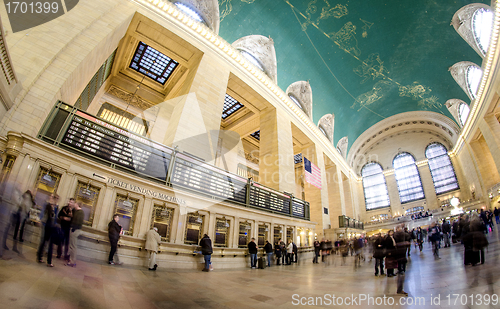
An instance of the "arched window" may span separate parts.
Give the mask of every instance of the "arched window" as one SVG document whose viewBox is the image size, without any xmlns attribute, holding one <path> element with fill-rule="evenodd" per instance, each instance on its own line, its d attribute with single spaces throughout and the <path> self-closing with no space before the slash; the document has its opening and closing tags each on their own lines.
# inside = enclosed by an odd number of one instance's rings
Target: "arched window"
<svg viewBox="0 0 500 309">
<path fill-rule="evenodd" d="M 464 126 L 469 114 L 469 112 L 470 110 L 468 105 L 464 103 L 461 103 L 458 110 L 459 118 L 461 125 Z"/>
<path fill-rule="evenodd" d="M 302 110 L 304 110 L 304 109 L 301 103 L 296 97 L 291 94 L 288 95 L 291 100 Z"/>
<path fill-rule="evenodd" d="M 467 88 L 473 100 L 474 99 L 476 98 L 477 91 L 479 87 L 481 80 L 483 72 L 482 71 L 479 67 L 471 65 L 467 67 L 466 74 L 466 80 Z"/>
<path fill-rule="evenodd" d="M 248 52 L 243 50 L 239 50 L 242 55 L 242 56 L 259 69 L 259 70 L 264 71 L 264 69 L 262 65 L 258 59 L 253 56 L 253 55 Z"/>
<path fill-rule="evenodd" d="M 474 36 L 475 41 L 480 50 L 483 54 L 485 56 L 489 47 L 493 24 L 493 20 L 494 16 L 492 11 L 485 8 L 478 8 L 474 13 L 472 19 L 472 28 Z"/>
<path fill-rule="evenodd" d="M 446 149 L 442 144 L 438 143 L 432 143 L 427 146 L 425 153 L 431 173 L 435 188 L 436 194 L 439 194 L 458 189 L 459 188 L 457 180 L 456 175 Z"/>
<path fill-rule="evenodd" d="M 381 165 L 374 162 L 365 164 L 361 171 L 365 200 L 365 205 L 367 210 L 390 206 L 388 191 L 385 179 Z"/>
<path fill-rule="evenodd" d="M 190 17 L 194 20 L 201 23 L 205 23 L 206 24 L 204 20 L 199 13 L 184 3 L 178 2 L 173 3 L 184 13 Z"/>
<path fill-rule="evenodd" d="M 322 126 L 318 126 L 319 130 L 328 138 L 328 135 L 325 130 Z"/>
<path fill-rule="evenodd" d="M 397 183 L 401 203 L 404 203 L 425 198 L 419 173 L 413 156 L 406 152 L 404 152 L 397 155 L 396 156 L 393 161 L 393 166 L 395 171 L 395 175 Z"/>
</svg>

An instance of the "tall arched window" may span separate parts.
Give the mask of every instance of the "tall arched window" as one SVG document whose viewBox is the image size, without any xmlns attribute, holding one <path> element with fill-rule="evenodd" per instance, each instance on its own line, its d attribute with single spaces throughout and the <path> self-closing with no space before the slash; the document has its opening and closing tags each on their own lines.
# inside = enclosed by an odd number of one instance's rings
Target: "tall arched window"
<svg viewBox="0 0 500 309">
<path fill-rule="evenodd" d="M 174 4 L 184 13 L 190 17 L 198 22 L 206 24 L 206 23 L 200 14 L 194 9 L 183 3 L 179 2 L 175 2 Z"/>
<path fill-rule="evenodd" d="M 264 71 L 264 67 L 263 66 L 257 58 L 250 53 L 244 50 L 239 50 L 242 55 L 242 56 L 259 69 L 259 70 Z"/>
<path fill-rule="evenodd" d="M 393 166 L 395 171 L 395 175 L 399 192 L 400 198 L 401 203 L 404 203 L 425 198 L 419 173 L 413 156 L 406 152 L 404 152 L 397 155 L 396 156 L 393 161 Z"/>
<path fill-rule="evenodd" d="M 439 194 L 458 189 L 459 188 L 457 180 L 456 175 L 446 149 L 442 144 L 438 143 L 432 143 L 427 146 L 425 153 L 431 173 L 434 184 L 435 189 L 437 194 Z"/>
<path fill-rule="evenodd" d="M 385 179 L 381 165 L 374 162 L 365 164 L 361 171 L 362 180 L 364 192 L 366 209 L 370 210 L 378 208 L 390 206 L 389 196 Z"/>
<path fill-rule="evenodd" d="M 484 8 L 478 8 L 474 13 L 472 19 L 472 28 L 474 36 L 475 41 L 477 45 L 485 57 L 490 43 L 491 32 L 492 34 L 493 22 L 494 16 L 492 11 L 488 9 Z"/>
<path fill-rule="evenodd" d="M 464 103 L 461 103 L 458 110 L 459 118 L 461 125 L 462 126 L 464 126 L 469 114 L 469 112 L 470 110 L 468 105 Z"/>
<path fill-rule="evenodd" d="M 472 99 L 475 99 L 477 95 L 477 91 L 479 87 L 481 80 L 483 72 L 482 71 L 478 66 L 472 65 L 467 68 L 466 73 L 466 81 L 467 89 L 469 92 Z"/>
</svg>

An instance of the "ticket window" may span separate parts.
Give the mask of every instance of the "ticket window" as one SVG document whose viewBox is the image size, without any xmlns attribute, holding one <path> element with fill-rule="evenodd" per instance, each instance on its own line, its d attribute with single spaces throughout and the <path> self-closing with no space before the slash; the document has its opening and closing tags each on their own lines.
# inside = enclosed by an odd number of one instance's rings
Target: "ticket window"
<svg viewBox="0 0 500 309">
<path fill-rule="evenodd" d="M 266 239 L 267 241 L 268 235 L 268 228 L 264 225 L 259 225 L 258 230 L 258 245 L 259 247 L 263 247 L 265 244 Z"/>
<path fill-rule="evenodd" d="M 61 178 L 61 174 L 55 173 L 54 171 L 47 169 L 41 166 L 39 171 L 35 185 L 35 203 L 41 211 L 41 217 L 44 212 L 44 208 L 51 194 L 55 194 L 60 183 Z"/>
<path fill-rule="evenodd" d="M 287 240 L 286 242 L 288 245 L 288 243 L 293 241 L 293 228 L 287 228 L 286 239 Z"/>
<path fill-rule="evenodd" d="M 139 200 L 129 198 L 128 196 L 117 194 L 115 201 L 115 214 L 118 214 L 119 218 L 119 223 L 122 227 L 125 235 L 133 235 L 133 230 L 135 218 L 136 213 Z"/>
<path fill-rule="evenodd" d="M 202 234 L 204 222 L 204 216 L 196 213 L 188 213 L 187 216 L 186 230 L 184 244 L 198 245 L 203 235 Z"/>
<path fill-rule="evenodd" d="M 274 227 L 274 237 L 273 241 L 276 245 L 281 237 L 281 231 L 280 227 Z"/>
<path fill-rule="evenodd" d="M 247 248 L 249 240 L 249 231 L 251 230 L 251 226 L 250 224 L 245 222 L 241 222 L 239 225 L 239 236 L 238 247 L 241 248 Z"/>
<path fill-rule="evenodd" d="M 90 185 L 90 183 L 86 183 L 79 181 L 78 182 L 75 193 L 75 199 L 77 203 L 79 203 L 84 213 L 84 225 L 91 226 L 93 222 L 95 210 L 100 192 L 100 188 Z"/>
<path fill-rule="evenodd" d="M 170 242 L 172 222 L 173 221 L 174 209 L 160 204 L 155 204 L 154 207 L 152 222 L 152 227 L 156 227 L 160 236 L 163 242 Z"/>
<path fill-rule="evenodd" d="M 219 247 L 227 247 L 228 245 L 228 237 L 230 224 L 229 223 L 225 218 L 216 218 L 216 224 L 215 237 L 214 246 Z"/>
</svg>

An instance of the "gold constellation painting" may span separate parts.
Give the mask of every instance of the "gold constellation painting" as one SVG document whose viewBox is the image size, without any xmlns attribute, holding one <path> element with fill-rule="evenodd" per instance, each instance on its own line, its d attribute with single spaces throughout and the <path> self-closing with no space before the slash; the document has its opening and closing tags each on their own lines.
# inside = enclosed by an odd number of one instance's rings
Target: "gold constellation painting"
<svg viewBox="0 0 500 309">
<path fill-rule="evenodd" d="M 365 83 L 368 79 L 372 78 L 374 80 L 378 78 L 383 78 L 385 74 L 387 74 L 390 72 L 384 67 L 383 62 L 380 58 L 378 53 L 374 53 L 369 55 L 367 59 L 364 60 L 362 64 L 354 69 L 354 72 L 359 76 L 365 78 L 361 82 L 361 84 Z"/>
</svg>

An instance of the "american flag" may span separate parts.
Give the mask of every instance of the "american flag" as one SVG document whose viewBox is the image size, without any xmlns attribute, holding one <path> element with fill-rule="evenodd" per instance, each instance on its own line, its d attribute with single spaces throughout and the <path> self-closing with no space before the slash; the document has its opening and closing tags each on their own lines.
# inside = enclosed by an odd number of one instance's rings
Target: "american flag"
<svg viewBox="0 0 500 309">
<path fill-rule="evenodd" d="M 321 189 L 321 174 L 320 169 L 308 160 L 307 158 L 303 157 L 304 161 L 305 175 L 305 180 L 309 183 L 315 186 L 320 189 Z"/>
</svg>

